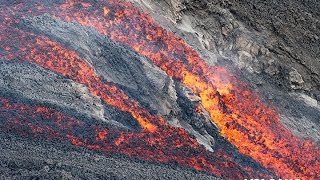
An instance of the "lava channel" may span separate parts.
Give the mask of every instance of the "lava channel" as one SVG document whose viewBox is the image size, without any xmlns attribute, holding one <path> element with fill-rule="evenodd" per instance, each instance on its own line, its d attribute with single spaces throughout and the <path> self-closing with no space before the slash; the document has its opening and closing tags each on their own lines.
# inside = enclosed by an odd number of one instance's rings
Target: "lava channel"
<svg viewBox="0 0 320 180">
<path fill-rule="evenodd" d="M 24 61 L 38 65 L 44 68 L 62 75 L 87 86 L 91 93 L 101 98 L 104 102 L 117 108 L 120 110 L 131 113 L 138 121 L 144 131 L 136 133 L 132 132 L 123 132 L 113 129 L 114 130 L 97 129 L 88 124 L 82 127 L 78 124 L 84 124 L 84 122 L 75 123 L 68 120 L 61 113 L 48 110 L 44 107 L 37 109 L 21 104 L 12 104 L 7 100 L 3 100 L 6 108 L 12 111 L 16 110 L 22 113 L 31 108 L 24 117 L 31 117 L 26 119 L 8 118 L 11 122 L 15 122 L 15 126 L 8 125 L 7 127 L 18 127 L 13 130 L 20 132 L 20 127 L 25 134 L 40 136 L 44 134 L 50 139 L 55 137 L 64 139 L 69 141 L 76 146 L 83 146 L 89 149 L 106 152 L 117 152 L 133 157 L 137 157 L 148 160 L 152 160 L 167 163 L 172 162 L 201 171 L 209 172 L 217 176 L 228 178 L 261 177 L 270 177 L 267 173 L 258 171 L 250 167 L 244 167 L 234 162 L 230 156 L 222 151 L 211 153 L 205 150 L 204 147 L 198 144 L 195 138 L 187 134 L 184 129 L 171 127 L 159 116 L 152 115 L 146 110 L 140 107 L 138 103 L 127 96 L 120 90 L 116 87 L 103 82 L 103 80 L 95 74 L 94 69 L 82 59 L 73 51 L 66 49 L 58 43 L 50 40 L 46 37 L 40 36 L 9 26 L 0 26 L 1 37 L 0 46 L 6 52 L 0 55 L 0 58 L 7 61 Z M 118 137 L 111 142 L 105 142 L 103 139 L 109 135 Z M 44 117 L 50 121 L 33 122 L 32 119 L 41 119 L 36 116 Z M 75 130 L 69 130 L 69 129 L 68 124 L 76 125 Z M 51 123 L 53 120 L 57 125 Z"/>
<path fill-rule="evenodd" d="M 304 179 L 320 179 L 318 174 L 320 167 L 320 163 L 318 158 L 320 154 L 319 147 L 315 145 L 310 141 L 306 141 L 296 137 L 280 123 L 280 119 L 275 110 L 262 102 L 257 94 L 226 70 L 220 67 L 209 67 L 205 62 L 197 53 L 182 40 L 162 28 L 156 23 L 152 19 L 148 14 L 142 12 L 130 3 L 122 1 L 108 0 L 110 1 L 97 1 L 85 0 L 68 0 L 61 4 L 49 6 L 39 3 L 34 4 L 30 3 L 22 3 L 12 8 L 11 12 L 22 17 L 26 14 L 31 15 L 37 15 L 45 12 L 53 15 L 57 18 L 70 22 L 76 22 L 87 27 L 93 27 L 99 32 L 117 42 L 127 45 L 142 55 L 146 56 L 169 75 L 176 79 L 180 80 L 200 96 L 202 105 L 210 114 L 211 118 L 219 127 L 223 136 L 238 148 L 241 153 L 251 157 L 268 169 L 273 169 L 281 178 L 296 177 Z M 19 11 L 19 9 L 34 9 L 28 13 L 25 11 Z M 145 123 L 151 120 L 145 119 Z"/>
</svg>

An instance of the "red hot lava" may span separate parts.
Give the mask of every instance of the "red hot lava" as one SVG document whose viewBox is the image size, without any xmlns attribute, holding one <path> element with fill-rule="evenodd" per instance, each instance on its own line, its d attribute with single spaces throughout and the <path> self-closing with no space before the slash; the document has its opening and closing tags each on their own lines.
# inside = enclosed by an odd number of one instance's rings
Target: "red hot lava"
<svg viewBox="0 0 320 180">
<path fill-rule="evenodd" d="M 296 177 L 304 179 L 319 179 L 320 162 L 318 158 L 320 154 L 319 148 L 310 142 L 305 141 L 296 137 L 282 125 L 276 111 L 263 103 L 259 98 L 257 94 L 249 89 L 241 82 L 231 74 L 221 67 L 210 67 L 200 58 L 198 54 L 183 41 L 165 30 L 155 23 L 150 16 L 144 13 L 127 2 L 114 0 L 104 1 L 78 0 L 68 0 L 58 6 L 48 7 L 40 3 L 34 6 L 37 8 L 36 12 L 30 12 L 29 15 L 36 15 L 47 12 L 63 20 L 77 22 L 86 27 L 93 27 L 99 32 L 109 37 L 114 41 L 122 43 L 130 47 L 139 53 L 146 56 L 169 75 L 176 79 L 180 80 L 200 96 L 202 105 L 210 114 L 212 119 L 219 127 L 223 136 L 238 148 L 240 152 L 254 159 L 265 167 L 274 170 L 280 177 Z M 146 131 L 158 132 L 162 121 L 148 116 L 139 121 Z M 34 9 L 32 4 L 22 3 L 8 11 L 14 13 L 19 12 L 19 8 Z M 91 88 L 90 84 L 81 79 L 75 80 L 86 84 L 93 93 L 102 97 L 103 96 Z M 38 54 L 35 56 L 32 51 L 29 56 L 32 59 L 38 56 L 42 58 L 42 53 L 35 49 Z M 40 39 L 36 42 L 41 46 L 44 41 Z M 51 49 L 55 44 L 51 41 L 49 45 Z"/>
<path fill-rule="evenodd" d="M 126 96 L 124 92 L 107 83 L 103 83 L 103 80 L 95 74 L 94 69 L 82 59 L 74 52 L 63 47 L 58 43 L 52 41 L 45 37 L 40 36 L 7 26 L 0 27 L 1 37 L 0 47 L 7 52 L 0 57 L 7 61 L 13 61 L 17 60 L 30 62 L 69 78 L 79 83 L 86 85 L 92 94 L 100 97 L 104 102 L 113 106 L 122 111 L 129 112 L 139 123 L 145 131 L 137 133 L 131 132 L 121 132 L 121 130 L 97 128 L 73 118 L 68 118 L 60 112 L 55 112 L 44 107 L 30 107 L 26 105 L 10 103 L 7 99 L 2 100 L 5 110 L 15 111 L 21 112 L 23 117 L 29 117 L 31 118 L 10 117 L 6 120 L 11 124 L 6 127 L 15 127 L 15 131 L 25 130 L 21 133 L 37 136 L 41 136 L 44 134 L 49 138 L 61 138 L 69 141 L 76 146 L 83 146 L 89 149 L 107 152 L 118 152 L 129 156 L 162 162 L 176 162 L 180 165 L 211 173 L 217 176 L 229 178 L 242 178 L 252 176 L 267 177 L 268 175 L 259 172 L 255 172 L 234 162 L 230 156 L 221 152 L 211 153 L 198 144 L 196 140 L 180 128 L 174 128 L 166 124 L 164 120 L 160 117 L 152 115 L 146 110 L 140 107 L 138 103 Z M 106 141 L 111 133 L 112 141 Z M 45 117 L 45 121 L 41 121 L 41 117 Z"/>
<path fill-rule="evenodd" d="M 119 153 L 127 155 L 131 157 L 137 157 L 149 160 L 153 160 L 161 162 L 173 162 L 202 171 L 206 171 L 225 178 L 232 179 L 238 179 L 250 176 L 255 176 L 251 169 L 245 171 L 241 169 L 247 169 L 241 167 L 232 161 L 232 159 L 221 150 L 214 153 L 206 151 L 201 147 L 181 129 L 173 128 L 161 128 L 158 133 L 142 132 L 137 133 L 122 131 L 118 129 L 109 129 L 70 117 L 60 112 L 44 107 L 35 107 L 20 103 L 14 103 L 4 98 L 0 98 L 0 117 L 5 116 L 2 120 L 0 127 L 4 131 L 14 131 L 24 136 L 45 137 L 49 139 L 57 139 L 67 141 L 76 146 L 80 146 L 85 147 L 91 150 L 95 150 L 104 152 Z"/>
<path fill-rule="evenodd" d="M 100 1 L 93 6 L 89 1 L 74 1 L 70 0 L 59 7 L 64 13 L 56 16 L 64 20 L 77 22 L 84 26 L 93 27 L 99 32 L 109 37 L 113 40 L 125 44 L 150 59 L 170 76 L 180 80 L 200 96 L 203 107 L 209 112 L 213 121 L 219 126 L 222 134 L 244 154 L 251 157 L 266 167 L 275 170 L 280 177 L 297 177 L 305 179 L 319 179 L 320 163 L 318 158 L 320 154 L 319 146 L 317 147 L 310 142 L 297 138 L 281 124 L 279 117 L 274 109 L 270 108 L 261 101 L 256 93 L 252 91 L 228 72 L 220 67 L 209 67 L 199 56 L 195 51 L 178 38 L 171 33 L 166 31 L 154 22 L 150 16 L 141 12 L 129 3 L 114 0 L 104 1 Z"/>
</svg>

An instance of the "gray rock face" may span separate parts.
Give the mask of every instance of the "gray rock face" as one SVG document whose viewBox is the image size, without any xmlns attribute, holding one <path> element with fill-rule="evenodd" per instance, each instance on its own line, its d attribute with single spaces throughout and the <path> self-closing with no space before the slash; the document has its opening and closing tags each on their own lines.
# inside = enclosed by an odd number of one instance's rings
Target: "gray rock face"
<svg viewBox="0 0 320 180">
<path fill-rule="evenodd" d="M 289 72 L 289 79 L 292 85 L 290 86 L 294 89 L 298 89 L 302 87 L 300 86 L 303 85 L 304 81 L 301 75 L 297 70 L 292 70 L 294 71 Z"/>
<path fill-rule="evenodd" d="M 313 97 L 316 96 L 315 92 L 320 89 L 320 42 L 319 37 L 320 17 L 318 11 L 320 3 L 316 1 L 293 1 L 287 0 L 279 2 L 275 1 L 269 2 L 263 2 L 259 0 L 249 1 L 250 0 L 242 1 L 230 0 L 226 1 L 168 0 L 164 3 L 160 1 L 140 0 L 131 0 L 139 4 L 149 4 L 141 7 L 157 9 L 154 18 L 165 26 L 166 24 L 162 18 L 157 17 L 159 14 L 177 20 L 173 22 L 176 27 L 187 24 L 188 29 L 176 29 L 172 27 L 168 27 L 169 30 L 175 32 L 188 41 L 190 45 L 197 49 L 208 62 L 211 62 L 210 51 L 218 54 L 225 59 L 229 59 L 233 63 L 243 69 L 243 52 L 250 54 L 252 58 L 256 63 L 247 63 L 245 69 L 253 73 L 264 73 L 274 80 L 281 80 L 285 88 L 292 90 L 303 90 Z M 296 69 L 299 73 L 304 81 L 298 86 L 291 86 L 290 75 L 292 68 Z M 251 71 L 257 67 L 261 67 L 261 71 Z M 205 42 L 210 42 L 212 48 L 208 47 Z M 192 36 L 197 37 L 196 41 Z M 163 13 L 159 13 L 162 9 Z"/>
<path fill-rule="evenodd" d="M 76 83 L 70 80 L 63 78 L 52 72 L 46 70 L 38 66 L 26 63 L 14 62 L 8 62 L 0 61 L 0 88 L 2 92 L 7 91 L 26 98 L 30 100 L 37 100 L 43 103 L 51 103 L 55 105 L 59 105 L 60 107 L 74 109 L 80 113 L 87 115 L 87 116 L 96 118 L 100 120 L 105 120 L 104 115 L 104 109 L 99 98 L 93 97 L 85 86 Z"/>
</svg>

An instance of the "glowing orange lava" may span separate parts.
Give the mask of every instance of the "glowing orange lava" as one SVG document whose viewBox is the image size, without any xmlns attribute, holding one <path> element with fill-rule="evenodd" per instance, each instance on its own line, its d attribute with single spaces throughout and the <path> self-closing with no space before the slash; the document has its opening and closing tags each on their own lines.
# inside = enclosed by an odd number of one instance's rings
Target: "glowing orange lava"
<svg viewBox="0 0 320 180">
<path fill-rule="evenodd" d="M 110 0 L 106 1 L 76 0 L 68 0 L 59 5 L 47 6 L 38 3 L 34 6 L 30 3 L 23 3 L 15 5 L 5 11 L 7 15 L 3 24 L 7 26 L 15 23 L 16 19 L 9 17 L 21 12 L 20 16 L 38 15 L 45 12 L 65 21 L 79 23 L 83 26 L 95 28 L 98 32 L 110 38 L 114 41 L 122 43 L 130 47 L 142 55 L 146 56 L 170 76 L 182 82 L 200 96 L 203 108 L 208 111 L 213 121 L 217 124 L 221 131 L 221 135 L 237 147 L 241 153 L 251 157 L 268 169 L 274 170 L 279 176 L 285 178 L 320 179 L 318 172 L 320 172 L 320 148 L 309 142 L 296 137 L 282 125 L 276 111 L 265 104 L 260 100 L 259 96 L 222 67 L 209 67 L 199 56 L 196 51 L 191 48 L 180 38 L 175 37 L 173 33 L 168 32 L 155 23 L 149 15 L 142 12 L 131 4 L 123 1 Z M 92 93 L 100 97 L 107 103 L 132 114 L 146 131 L 143 137 L 143 143 L 156 144 L 161 140 L 164 145 L 171 139 L 163 138 L 173 131 L 182 139 L 189 136 L 178 133 L 185 131 L 177 131 L 167 126 L 162 118 L 153 115 L 138 106 L 135 101 L 130 100 L 122 91 L 111 85 L 104 84 L 85 61 L 81 60 L 74 52 L 65 49 L 58 44 L 44 37 L 31 38 L 31 42 L 25 34 L 21 33 L 22 38 L 26 38 L 26 44 L 8 39 L 4 35 L 0 35 L 2 47 L 8 53 L 0 57 L 7 59 L 13 59 L 19 57 L 40 65 L 46 68 L 59 73 L 87 86 Z M 190 167 L 201 170 L 208 170 L 217 174 L 222 173 L 209 163 L 203 165 L 207 157 L 199 156 L 177 160 L 177 157 L 169 156 L 182 164 L 186 164 Z M 129 152 L 125 154 L 138 155 L 144 157 L 149 156 L 156 160 L 167 162 L 162 151 L 155 154 L 150 151 L 140 151 L 147 154 L 139 154 L 139 151 Z M 129 135 L 120 135 L 114 145 L 133 146 L 128 143 L 139 144 L 139 142 L 129 140 L 139 135 L 131 134 Z M 107 148 L 85 142 L 78 138 L 74 138 L 73 143 L 89 146 L 93 149 Z M 108 133 L 99 133 L 93 137 L 103 139 L 108 137 Z M 149 135 L 160 134 L 164 135 L 147 140 Z M 198 144 L 192 139 L 192 143 L 186 146 L 195 148 Z M 18 56 L 11 44 L 16 44 L 19 48 Z M 172 144 L 172 147 L 181 147 L 181 144 Z M 28 11 L 18 11 L 24 8 Z M 9 33 L 3 30 L 3 34 Z M 36 12 L 33 7 L 37 8 Z"/>
<path fill-rule="evenodd" d="M 171 33 L 166 31 L 156 24 L 149 15 L 142 13 L 136 8 L 129 3 L 114 0 L 106 1 L 101 1 L 97 5 L 80 8 L 69 2 L 76 2 L 71 0 L 60 6 L 60 8 L 64 13 L 61 15 L 56 14 L 54 15 L 64 20 L 77 22 L 84 26 L 93 27 L 99 32 L 109 37 L 113 40 L 127 45 L 136 51 L 150 59 L 170 76 L 180 80 L 200 96 L 203 107 L 210 113 L 212 120 L 220 127 L 222 136 L 223 135 L 243 153 L 253 158 L 268 168 L 274 169 L 280 177 L 296 177 L 304 179 L 319 179 L 320 163 L 318 158 L 320 154 L 319 147 L 317 147 L 310 142 L 305 141 L 296 137 L 282 125 L 277 114 L 273 109 L 262 103 L 257 94 L 249 89 L 228 72 L 220 67 L 209 67 L 198 55 L 193 49 L 188 46 L 180 39 L 176 37 Z M 104 15 L 103 10 L 108 9 L 108 13 Z"/>
<path fill-rule="evenodd" d="M 75 146 L 82 146 L 91 150 L 95 150 L 104 152 L 121 153 L 133 157 L 137 157 L 149 160 L 154 160 L 162 162 L 176 162 L 185 166 L 191 167 L 197 170 L 206 171 L 225 178 L 232 179 L 237 179 L 252 176 L 258 176 L 251 170 L 241 171 L 242 168 L 235 164 L 230 157 L 221 150 L 216 153 L 211 153 L 198 146 L 194 140 L 189 137 L 183 130 L 174 128 L 161 128 L 159 133 L 140 132 L 136 133 L 121 131 L 117 129 L 109 129 L 96 125 L 92 125 L 87 122 L 81 121 L 54 110 L 43 107 L 36 107 L 20 103 L 14 103 L 9 100 L 4 98 L 0 98 L 0 112 L 11 114 L 1 121 L 0 129 L 6 131 L 14 130 L 18 133 L 24 136 L 47 137 L 50 139 L 56 139 L 68 141 Z M 183 139 L 179 147 L 175 147 L 176 140 Z M 112 134 L 109 138 L 108 134 Z"/>
<path fill-rule="evenodd" d="M 17 111 L 24 116 L 30 118 L 10 117 L 7 119 L 8 127 L 13 127 L 17 131 L 27 135 L 40 136 L 45 135 L 50 139 L 57 138 L 67 140 L 74 145 L 79 146 L 83 146 L 89 149 L 107 152 L 116 152 L 135 157 L 162 162 L 175 162 L 181 165 L 199 170 L 208 172 L 218 176 L 229 178 L 242 178 L 251 176 L 268 177 L 268 175 L 258 171 L 248 170 L 233 161 L 231 157 L 225 159 L 225 154 L 222 159 L 220 154 L 210 153 L 197 143 L 196 139 L 186 133 L 184 129 L 180 128 L 174 128 L 166 124 L 164 120 L 158 116 L 152 115 L 146 110 L 140 107 L 138 103 L 127 96 L 115 86 L 104 82 L 101 78 L 96 75 L 94 71 L 86 61 L 80 58 L 75 52 L 62 47 L 59 43 L 51 41 L 46 37 L 40 36 L 8 26 L 0 26 L 1 37 L 0 48 L 7 49 L 5 53 L 0 55 L 0 58 L 7 61 L 25 61 L 30 62 L 74 80 L 79 83 L 86 85 L 91 92 L 106 102 L 122 111 L 129 112 L 139 123 L 144 128 L 144 132 L 124 132 L 114 129 L 97 128 L 73 118 L 68 118 L 63 114 L 44 107 L 30 107 L 26 105 L 17 103 L 11 103 L 6 99 L 2 99 L 4 111 Z M 108 139 L 108 134 L 112 134 L 112 142 L 106 142 Z M 40 118 L 44 116 L 47 120 Z"/>
<path fill-rule="evenodd" d="M 33 34 L 23 33 L 19 30 L 13 31 L 15 36 L 19 36 L 19 47 L 15 46 L 15 48 L 20 48 L 21 57 L 25 58 L 28 61 L 39 65 L 45 68 L 61 74 L 87 86 L 94 95 L 98 96 L 107 103 L 123 111 L 128 112 L 137 120 L 143 129 L 150 132 L 155 132 L 157 129 L 156 123 L 164 124 L 164 120 L 159 117 L 153 116 L 148 112 L 140 107 L 137 102 L 130 100 L 127 95 L 116 87 L 110 84 L 103 83 L 102 79 L 96 75 L 93 69 L 84 61 L 79 58 L 75 52 L 69 51 L 58 44 L 44 37 L 36 37 Z M 13 60 L 10 58 L 16 58 L 14 54 L 12 53 L 3 58 L 7 60 Z M 3 39 L 2 44 L 13 45 Z M 12 41 L 12 38 L 8 40 Z"/>
</svg>

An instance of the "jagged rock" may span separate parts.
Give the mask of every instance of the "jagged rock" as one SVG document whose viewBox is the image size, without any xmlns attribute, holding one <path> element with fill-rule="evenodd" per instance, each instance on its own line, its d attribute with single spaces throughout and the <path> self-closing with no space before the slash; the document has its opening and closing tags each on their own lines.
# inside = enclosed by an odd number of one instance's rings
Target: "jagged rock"
<svg viewBox="0 0 320 180">
<path fill-rule="evenodd" d="M 229 25 L 222 26 L 221 31 L 224 36 L 226 36 L 231 32 L 232 32 L 234 28 L 232 24 L 227 24 Z"/>
<path fill-rule="evenodd" d="M 238 54 L 239 55 L 239 59 L 238 66 L 241 68 L 249 67 L 252 63 L 253 62 L 253 58 L 251 54 L 245 51 L 239 51 Z"/>
<path fill-rule="evenodd" d="M 253 56 L 257 56 L 259 52 L 260 48 L 259 45 L 258 45 L 254 43 L 253 43 L 250 48 L 250 52 Z"/>
<path fill-rule="evenodd" d="M 262 67 L 261 71 L 266 72 L 273 80 L 271 81 L 283 84 L 286 88 L 296 90 L 290 84 L 288 78 L 280 73 L 278 68 L 281 67 L 281 71 L 290 71 L 291 67 L 304 66 L 299 69 L 300 74 L 305 82 L 301 89 L 311 93 L 315 90 L 319 89 L 320 81 L 320 64 L 319 56 L 320 50 L 318 26 L 320 27 L 319 22 L 319 15 L 315 14 L 317 8 L 319 8 L 319 3 L 314 1 L 306 3 L 302 3 L 297 1 L 292 2 L 288 0 L 282 1 L 278 4 L 274 2 L 262 3 L 258 0 L 248 1 L 238 1 L 234 0 L 222 1 L 215 1 L 179 0 L 170 0 L 170 3 L 176 3 L 176 12 L 185 17 L 192 17 L 193 21 L 192 29 L 187 32 L 193 31 L 193 33 L 206 34 L 207 38 L 213 39 L 215 45 L 214 48 L 204 48 L 205 50 L 213 52 L 218 52 L 222 57 L 231 59 L 237 64 L 234 60 L 234 56 L 239 56 L 238 51 L 245 51 L 251 54 L 252 58 L 257 58 L 260 64 L 254 63 L 248 66 L 248 70 L 253 73 L 260 72 L 256 67 Z M 263 56 L 274 61 L 273 65 L 266 65 L 267 62 L 260 61 L 262 55 Z M 289 8 L 293 13 L 280 15 L 275 12 L 287 12 Z M 194 48 L 200 47 L 195 44 Z M 150 0 L 144 0 L 152 3 Z M 240 63 L 240 67 L 244 66 Z"/>
<path fill-rule="evenodd" d="M 304 82 L 303 78 L 302 77 L 297 70 L 294 69 L 293 71 L 289 72 L 289 79 L 291 83 L 291 87 L 294 89 L 298 89 L 301 88 L 301 87 Z"/>
<path fill-rule="evenodd" d="M 263 55 L 268 57 L 269 55 L 270 57 L 270 52 L 267 48 L 263 47 L 260 48 L 260 53 Z"/>
<path fill-rule="evenodd" d="M 255 57 L 256 56 L 257 56 L 260 50 L 260 46 L 256 43 L 255 43 L 247 38 L 249 38 L 250 37 L 245 37 L 245 35 L 240 35 L 237 39 L 236 37 L 235 48 L 237 48 L 239 50 L 245 51 L 251 54 L 251 56 Z M 265 51 L 265 50 L 266 49 L 262 50 Z M 265 53 L 267 53 L 266 51 Z"/>
<path fill-rule="evenodd" d="M 251 66 L 254 73 L 260 74 L 263 70 L 263 64 L 259 61 L 256 59 L 255 60 L 254 58 L 253 63 Z"/>
<path fill-rule="evenodd" d="M 242 36 L 240 36 L 236 38 L 235 44 L 235 48 L 243 50 L 243 49 L 247 47 L 250 42 L 249 41 L 246 37 Z"/>
<path fill-rule="evenodd" d="M 274 59 L 269 59 L 266 65 L 266 67 L 264 71 L 271 76 L 273 76 L 279 73 L 279 71 L 278 67 L 275 63 Z"/>
<path fill-rule="evenodd" d="M 180 22 L 182 20 L 182 16 L 181 11 L 186 8 L 184 4 L 183 3 L 184 0 L 178 0 L 180 1 L 174 0 L 166 0 L 167 3 L 171 4 L 172 9 L 173 7 L 173 12 L 175 20 L 178 22 Z"/>
<path fill-rule="evenodd" d="M 198 119 L 197 119 L 193 121 L 195 126 L 200 129 L 201 128 L 204 126 L 203 122 Z"/>
</svg>

